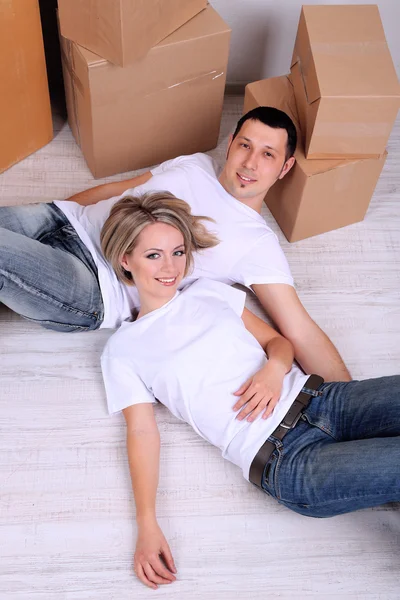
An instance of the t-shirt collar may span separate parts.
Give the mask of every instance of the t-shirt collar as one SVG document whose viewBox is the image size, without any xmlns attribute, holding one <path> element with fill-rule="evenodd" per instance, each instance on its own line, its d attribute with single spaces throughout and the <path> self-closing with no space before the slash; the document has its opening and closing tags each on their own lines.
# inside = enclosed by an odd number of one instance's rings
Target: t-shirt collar
<svg viewBox="0 0 400 600">
<path fill-rule="evenodd" d="M 155 317 L 162 313 L 180 294 L 182 292 L 179 290 L 177 290 L 173 297 L 170 300 L 160 307 L 144 315 L 139 319 L 134 322 L 143 322 L 147 319 L 153 317 Z"/>
<path fill-rule="evenodd" d="M 219 181 L 219 177 L 222 171 L 222 167 L 217 167 L 219 168 L 215 172 L 218 184 L 225 195 L 229 202 L 234 203 L 238 210 L 241 210 L 246 213 L 252 218 L 260 222 L 265 223 L 265 221 L 261 214 L 256 211 L 252 208 L 243 203 L 228 192 Z"/>
</svg>

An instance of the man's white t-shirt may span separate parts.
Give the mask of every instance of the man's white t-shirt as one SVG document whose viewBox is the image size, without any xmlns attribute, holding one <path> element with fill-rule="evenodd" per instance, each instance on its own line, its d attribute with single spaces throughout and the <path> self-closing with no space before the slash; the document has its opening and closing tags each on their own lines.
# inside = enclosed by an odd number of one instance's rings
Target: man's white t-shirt
<svg viewBox="0 0 400 600">
<path fill-rule="evenodd" d="M 202 276 L 229 284 L 238 283 L 248 287 L 254 284 L 283 283 L 293 286 L 293 281 L 287 261 L 276 237 L 261 215 L 229 194 L 218 181 L 218 168 L 209 156 L 199 153 L 188 156 L 182 156 L 164 163 L 152 170 L 152 178 L 144 184 L 128 190 L 119 196 L 86 207 L 70 201 L 55 201 L 56 205 L 63 211 L 92 255 L 98 269 L 98 274 L 104 306 L 104 320 L 101 327 L 118 327 L 122 321 L 129 320 L 133 310 L 139 307 L 139 300 L 135 286 L 126 286 L 118 281 L 111 267 L 103 257 L 100 245 L 100 232 L 114 203 L 125 195 L 139 195 L 144 192 L 159 191 L 168 191 L 189 203 L 193 214 L 211 217 L 216 223 L 205 222 L 206 227 L 218 236 L 220 245 L 194 254 L 194 269 L 182 283 L 182 287 Z"/>
<path fill-rule="evenodd" d="M 244 382 L 264 365 L 267 359 L 264 351 L 252 334 L 247 331 L 241 318 L 246 296 L 244 292 L 222 283 L 205 279 L 200 279 L 178 293 L 167 304 L 133 322 L 125 323 L 107 342 L 101 361 L 109 412 L 116 413 L 131 405 L 159 400 L 178 418 L 190 424 L 198 434 L 220 449 L 223 456 L 242 469 L 244 477 L 248 479 L 250 465 L 257 451 L 282 420 L 308 378 L 295 364 L 284 379 L 281 397 L 271 416 L 265 420 L 260 416 L 253 422 L 237 420 L 233 407 L 238 398 L 233 394 Z"/>
</svg>

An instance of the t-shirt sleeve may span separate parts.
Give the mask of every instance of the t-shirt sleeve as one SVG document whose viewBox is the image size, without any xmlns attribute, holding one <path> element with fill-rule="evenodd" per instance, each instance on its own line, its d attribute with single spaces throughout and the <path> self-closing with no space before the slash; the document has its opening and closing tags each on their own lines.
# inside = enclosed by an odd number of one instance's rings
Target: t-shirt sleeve
<svg viewBox="0 0 400 600">
<path fill-rule="evenodd" d="M 110 356 L 106 351 L 101 358 L 101 366 L 106 393 L 108 410 L 111 415 L 133 405 L 143 403 L 154 403 L 155 399 L 153 395 L 145 385 L 139 376 L 135 371 L 133 366 L 129 361 L 125 361 L 123 358 Z"/>
<path fill-rule="evenodd" d="M 249 288 L 252 284 L 262 284 L 281 283 L 294 286 L 294 283 L 287 260 L 279 244 L 277 237 L 271 232 L 261 237 L 239 260 L 234 266 L 230 274 L 231 279 Z"/>
<path fill-rule="evenodd" d="M 176 158 L 169 160 L 165 161 L 159 165 L 151 169 L 150 171 L 153 176 L 156 175 L 161 174 L 178 165 L 180 162 L 181 157 L 176 157 Z"/>
</svg>

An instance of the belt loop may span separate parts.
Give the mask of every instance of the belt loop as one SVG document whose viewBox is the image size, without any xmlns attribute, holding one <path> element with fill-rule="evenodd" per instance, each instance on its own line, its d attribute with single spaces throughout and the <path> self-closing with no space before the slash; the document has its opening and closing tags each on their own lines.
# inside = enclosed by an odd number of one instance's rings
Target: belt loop
<svg viewBox="0 0 400 600">
<path fill-rule="evenodd" d="M 323 392 L 318 390 L 314 390 L 304 386 L 301 391 L 302 392 L 307 394 L 313 397 L 318 397 L 323 395 Z"/>
<path fill-rule="evenodd" d="M 250 466 L 249 475 L 249 480 L 260 488 L 261 482 L 265 466 L 276 448 L 276 443 L 271 438 L 281 441 L 288 431 L 294 428 L 310 401 L 311 397 L 321 396 L 323 392 L 318 390 L 319 386 L 324 382 L 323 378 L 317 375 L 310 375 L 301 391 L 293 402 L 291 406 L 279 425 L 271 434 L 261 447 L 255 456 Z"/>
</svg>

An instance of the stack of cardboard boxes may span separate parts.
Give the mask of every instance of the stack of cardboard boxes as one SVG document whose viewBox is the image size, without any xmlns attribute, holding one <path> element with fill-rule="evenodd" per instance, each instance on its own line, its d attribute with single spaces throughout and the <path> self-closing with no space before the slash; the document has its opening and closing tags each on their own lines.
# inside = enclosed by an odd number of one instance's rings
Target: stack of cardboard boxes
<svg viewBox="0 0 400 600">
<path fill-rule="evenodd" d="M 41 25 L 38 1 L 33 0 L 28 3 L 24 0 L 10 0 L 1 3 L 0 18 L 0 33 L 1 47 L 0 70 L 1 89 L 0 100 L 0 173 L 47 144 L 53 137 L 52 119 Z"/>
<path fill-rule="evenodd" d="M 288 240 L 292 242 L 363 220 L 386 158 L 386 145 L 400 105 L 400 91 L 397 77 L 386 41 L 378 9 L 376 5 L 347 5 L 319 6 L 303 6 L 292 59 L 290 75 L 254 82 L 246 87 L 244 112 L 261 105 L 273 106 L 287 112 L 296 124 L 299 138 L 295 167 L 272 187 L 264 199 Z"/>
<path fill-rule="evenodd" d="M 229 49 L 230 29 L 206 0 L 117 0 L 107 3 L 102 0 L 58 0 L 64 78 L 69 122 L 75 138 L 80 146 L 90 169 L 96 178 L 150 166 L 179 155 L 209 150 L 217 145 L 221 116 Z"/>
</svg>

